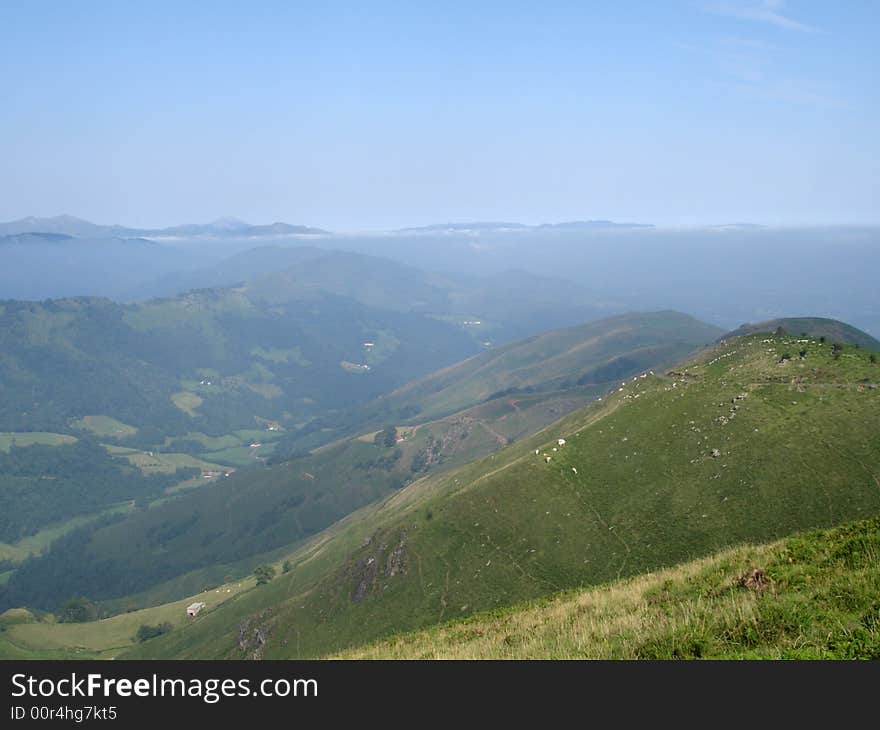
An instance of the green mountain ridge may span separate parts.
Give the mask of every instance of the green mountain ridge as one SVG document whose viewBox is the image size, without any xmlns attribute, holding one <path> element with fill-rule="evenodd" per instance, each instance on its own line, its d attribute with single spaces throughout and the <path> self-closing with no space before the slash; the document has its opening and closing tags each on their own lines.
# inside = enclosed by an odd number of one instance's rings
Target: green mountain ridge
<svg viewBox="0 0 880 730">
<path fill-rule="evenodd" d="M 751 335 L 723 342 L 670 372 L 629 379 L 607 397 L 573 413 L 534 436 L 473 463 L 417 481 L 388 498 L 346 518 L 289 555 L 291 571 L 207 614 L 202 621 L 130 650 L 126 657 L 246 657 L 285 658 L 322 656 L 402 632 L 429 627 L 572 588 L 593 585 L 677 564 L 737 544 L 775 539 L 806 528 L 827 527 L 880 512 L 880 416 L 877 365 L 863 349 L 788 336 Z"/>
<path fill-rule="evenodd" d="M 816 317 L 800 317 L 798 318 L 779 318 L 757 323 L 747 323 L 724 335 L 724 338 L 731 338 L 753 333 L 775 333 L 780 327 L 785 332 L 791 335 L 798 335 L 809 336 L 817 339 L 823 337 L 830 341 L 854 345 L 874 350 L 880 350 L 880 341 L 860 330 L 848 324 L 833 319 Z"/>
<path fill-rule="evenodd" d="M 503 393 L 511 395 L 540 388 L 566 387 L 602 384 L 650 367 L 671 365 L 692 350 L 708 344 L 718 336 L 719 329 L 677 312 L 627 314 L 537 335 L 524 340 L 483 353 L 417 380 L 377 400 L 376 407 L 390 414 L 401 414 L 413 400 L 422 403 L 421 416 L 440 416 L 456 410 L 465 404 L 489 399 Z"/>
</svg>

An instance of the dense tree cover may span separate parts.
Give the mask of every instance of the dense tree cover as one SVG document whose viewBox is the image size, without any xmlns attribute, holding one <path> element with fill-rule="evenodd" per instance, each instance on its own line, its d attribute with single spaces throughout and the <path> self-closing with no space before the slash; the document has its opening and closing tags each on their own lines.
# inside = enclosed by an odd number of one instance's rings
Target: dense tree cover
<svg viewBox="0 0 880 730">
<path fill-rule="evenodd" d="M 67 431 L 71 420 L 92 414 L 105 414 L 142 429 L 153 425 L 165 435 L 181 435 L 196 429 L 215 436 L 255 425 L 255 417 L 282 419 L 287 412 L 299 421 L 373 397 L 415 376 L 474 353 L 476 345 L 457 328 L 423 315 L 377 310 L 339 296 L 316 294 L 307 299 L 266 303 L 233 290 L 200 290 L 171 299 L 124 306 L 105 300 L 84 298 L 41 302 L 2 302 L 0 315 L 0 431 L 38 430 Z M 383 354 L 382 366 L 358 373 L 346 371 L 341 362 L 362 363 L 365 355 L 363 343 L 381 332 L 393 333 L 394 346 Z M 170 396 L 188 388 L 204 400 L 193 417 L 174 406 Z M 259 390 L 266 385 L 274 387 L 268 397 Z M 206 369 L 218 375 L 205 378 Z"/>
<path fill-rule="evenodd" d="M 399 449 L 379 450 L 375 445 L 354 440 L 311 456 L 268 468 L 240 471 L 208 488 L 189 491 L 178 498 L 125 516 L 108 516 L 68 534 L 54 542 L 46 553 L 22 564 L 0 590 L 0 608 L 23 605 L 55 610 L 71 595 L 88 595 L 98 602 L 135 594 L 159 583 L 208 566 L 238 562 L 314 535 L 350 512 L 402 487 L 411 476 L 407 464 L 401 464 Z"/>
<path fill-rule="evenodd" d="M 146 476 L 137 469 L 110 457 L 106 450 L 92 439 L 84 438 L 76 443 L 58 446 L 36 445 L 24 447 L 12 446 L 8 453 L 0 452 L 0 542 L 14 542 L 50 523 L 97 511 L 109 505 L 127 500 L 159 496 L 166 487 L 199 473 L 194 469 L 182 469 L 170 474 L 162 473 Z"/>
</svg>

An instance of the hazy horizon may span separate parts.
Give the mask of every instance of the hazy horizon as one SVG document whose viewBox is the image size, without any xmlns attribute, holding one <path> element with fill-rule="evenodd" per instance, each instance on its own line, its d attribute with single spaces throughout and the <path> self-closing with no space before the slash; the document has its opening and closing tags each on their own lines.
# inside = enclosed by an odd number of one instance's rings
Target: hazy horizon
<svg viewBox="0 0 880 730">
<path fill-rule="evenodd" d="M 148 218 L 142 223 L 136 225 L 124 220 L 93 220 L 67 212 L 42 216 L 26 214 L 0 221 L 0 225 L 25 221 L 31 219 L 46 220 L 67 218 L 102 226 L 117 226 L 130 229 L 157 230 L 186 225 L 208 225 L 229 221 L 249 226 L 269 225 L 279 223 L 305 226 L 324 230 L 324 234 L 295 233 L 289 234 L 278 234 L 278 238 L 322 235 L 343 236 L 417 232 L 421 228 L 436 228 L 432 233 L 443 233 L 442 226 L 481 225 L 485 226 L 509 224 L 529 228 L 544 226 L 558 226 L 574 223 L 608 223 L 622 232 L 628 229 L 645 231 L 652 228 L 663 231 L 756 227 L 770 230 L 838 228 L 871 228 L 880 226 L 880 219 L 873 221 L 794 221 L 786 223 L 770 223 L 751 220 L 717 220 L 701 222 L 658 222 L 640 219 L 614 220 L 604 217 L 587 218 L 583 216 L 557 220 L 538 219 L 526 220 L 519 219 L 491 220 L 485 217 L 472 219 L 438 220 L 427 219 L 416 223 L 404 221 L 384 227 L 371 227 L 356 224 L 347 228 L 336 228 L 324 225 L 319 221 L 288 220 L 277 216 L 259 220 L 246 219 L 238 216 L 224 215 L 204 220 L 186 218 L 169 223 L 151 224 Z"/>
</svg>

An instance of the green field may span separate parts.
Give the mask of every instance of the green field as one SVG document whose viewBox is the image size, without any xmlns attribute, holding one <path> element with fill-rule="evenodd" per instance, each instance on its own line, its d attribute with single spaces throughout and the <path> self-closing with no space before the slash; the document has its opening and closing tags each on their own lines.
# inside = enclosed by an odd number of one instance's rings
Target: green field
<svg viewBox="0 0 880 730">
<path fill-rule="evenodd" d="M 207 452 L 201 455 L 220 463 L 226 465 L 238 467 L 244 467 L 260 463 L 260 459 L 265 457 L 272 453 L 275 444 L 269 443 L 261 443 L 260 447 L 254 448 L 247 446 L 236 447 L 214 452 Z"/>
<path fill-rule="evenodd" d="M 213 462 L 182 453 L 153 452 L 107 444 L 103 447 L 112 455 L 123 458 L 138 469 L 145 475 L 160 473 L 173 473 L 180 469 L 194 468 L 206 472 L 227 472 L 230 466 Z M 201 487 L 210 482 L 201 474 L 185 479 L 165 489 L 165 495 L 171 495 Z M 215 441 L 221 443 L 241 443 L 238 438 L 232 436 L 216 437 Z M 151 502 L 154 505 L 163 503 L 165 498 Z M 204 437 L 207 441 L 211 442 L 211 437 Z"/>
<path fill-rule="evenodd" d="M 389 639 L 374 645 L 344 652 L 337 659 L 541 659 L 873 659 L 880 658 L 880 518 L 825 531 L 807 533 L 767 545 L 740 547 L 669 569 L 583 591 L 576 591 L 420 632 Z"/>
<path fill-rule="evenodd" d="M 114 437 L 123 438 L 131 436 L 137 433 L 137 429 L 131 426 L 106 415 L 89 415 L 72 422 L 72 427 L 88 430 L 100 437 Z"/>
<path fill-rule="evenodd" d="M 239 446 L 242 440 L 231 434 L 220 436 L 209 436 L 205 434 L 197 432 L 191 432 L 179 437 L 179 439 L 186 440 L 198 441 L 204 446 L 207 451 L 219 450 Z M 165 443 L 166 447 L 170 443 L 172 439 L 168 438 Z"/>
<path fill-rule="evenodd" d="M 152 608 L 128 612 L 98 621 L 83 623 L 57 623 L 52 618 L 40 621 L 15 621 L 4 624 L 3 618 L 7 614 L 0 615 L 0 624 L 6 628 L 0 634 L 0 659 L 29 658 L 96 658 L 113 659 L 122 651 L 136 643 L 135 634 L 142 624 L 154 625 L 165 622 L 171 623 L 175 630 L 200 622 L 220 605 L 235 598 L 240 592 L 253 588 L 254 580 L 246 579 L 202 592 L 177 601 Z M 206 602 L 206 607 L 196 619 L 186 616 L 186 607 L 196 601 Z"/>
<path fill-rule="evenodd" d="M 110 444 L 102 444 L 103 448 L 105 448 L 110 455 L 124 457 L 136 454 L 141 453 L 141 450 L 130 447 L 126 447 Z"/>
<path fill-rule="evenodd" d="M 255 348 L 250 352 L 253 356 L 265 361 L 271 362 L 276 364 L 285 363 L 294 363 L 302 367 L 308 367 L 312 363 L 304 357 L 300 347 L 296 347 L 284 349 L 280 348 L 267 348 L 259 347 Z"/>
<path fill-rule="evenodd" d="M 175 406 L 192 417 L 198 415 L 197 410 L 204 400 L 198 395 L 194 393 L 186 391 L 179 391 L 171 395 L 171 400 Z"/>
<path fill-rule="evenodd" d="M 132 507 L 130 503 L 111 507 L 99 513 L 75 517 L 55 525 L 48 526 L 35 534 L 24 538 L 14 543 L 0 543 L 0 560 L 5 560 L 15 563 L 19 563 L 33 555 L 38 555 L 47 549 L 52 542 L 71 531 L 92 521 L 100 516 L 130 511 Z"/>
<path fill-rule="evenodd" d="M 75 443 L 77 441 L 76 437 L 70 435 L 47 432 L 0 432 L 0 451 L 8 452 L 13 444 L 18 447 L 24 447 L 36 444 L 47 445 L 62 445 Z"/>
<path fill-rule="evenodd" d="M 264 442 L 276 440 L 282 436 L 281 432 L 275 431 L 269 431 L 265 429 L 244 429 L 234 431 L 233 435 L 240 439 L 240 442 L 245 445 L 255 442 Z"/>
<path fill-rule="evenodd" d="M 145 474 L 160 472 L 167 473 L 176 471 L 183 468 L 194 468 L 206 471 L 218 471 L 224 469 L 221 465 L 199 459 L 187 454 L 179 453 L 144 452 L 138 451 L 134 453 L 122 455 L 132 464 L 137 467 Z"/>
</svg>

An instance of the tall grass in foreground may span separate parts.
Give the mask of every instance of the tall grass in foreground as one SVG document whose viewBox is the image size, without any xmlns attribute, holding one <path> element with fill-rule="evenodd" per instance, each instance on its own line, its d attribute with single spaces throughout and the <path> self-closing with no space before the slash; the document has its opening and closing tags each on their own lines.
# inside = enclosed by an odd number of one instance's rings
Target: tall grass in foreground
<svg viewBox="0 0 880 730">
<path fill-rule="evenodd" d="M 503 611 L 476 615 L 469 620 L 403 636 L 340 654 L 340 658 L 387 659 L 677 659 L 712 658 L 880 659 L 880 517 L 828 530 L 805 533 L 768 545 L 740 547 L 672 568 L 588 590 L 567 593 Z"/>
</svg>

